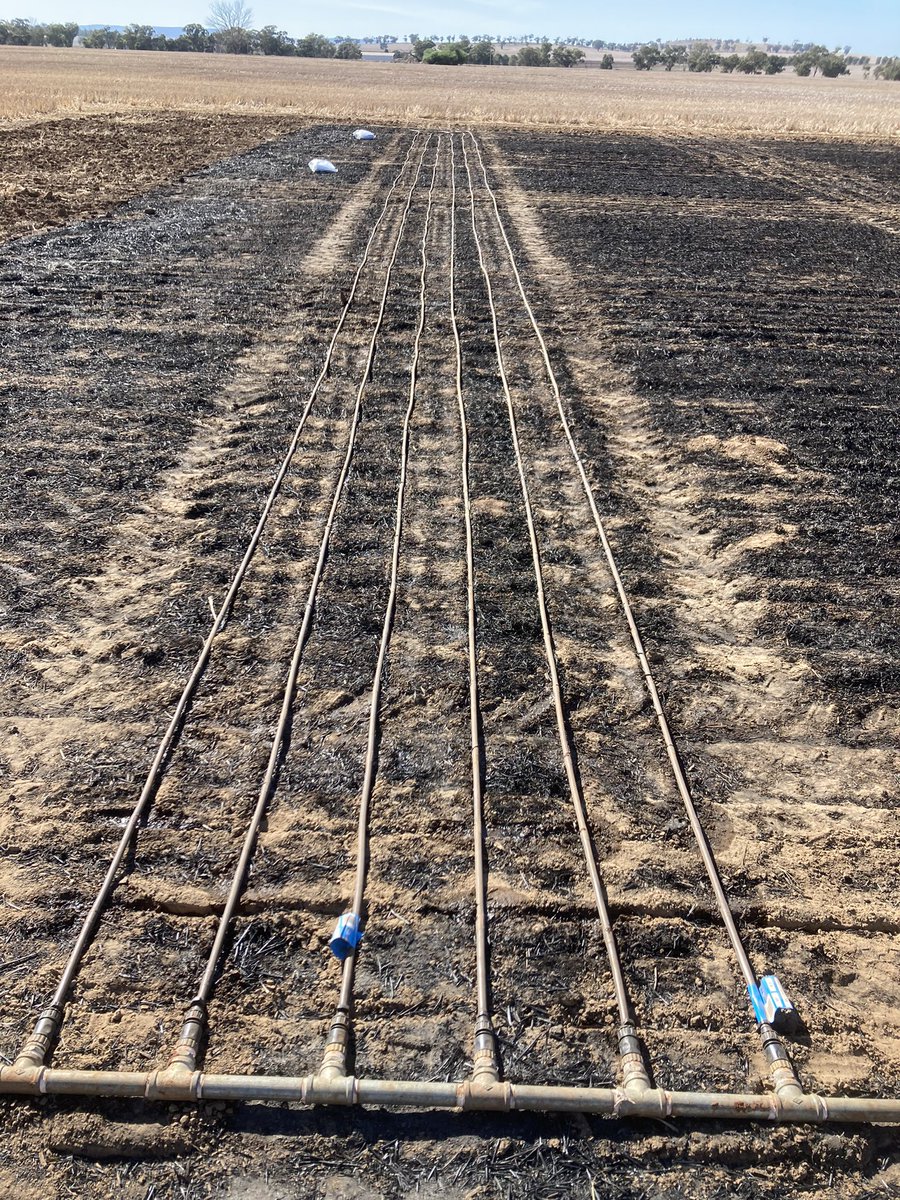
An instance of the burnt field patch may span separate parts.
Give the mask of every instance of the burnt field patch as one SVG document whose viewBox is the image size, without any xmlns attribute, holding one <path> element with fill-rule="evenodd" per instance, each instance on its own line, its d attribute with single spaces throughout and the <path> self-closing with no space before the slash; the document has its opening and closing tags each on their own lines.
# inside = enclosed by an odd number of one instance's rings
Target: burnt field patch
<svg viewBox="0 0 900 1200">
<path fill-rule="evenodd" d="M 493 140 L 492 164 L 537 292 L 539 316 L 567 378 L 567 395 L 668 709 L 687 771 L 729 891 L 756 953 L 791 983 L 808 1024 L 809 1041 L 791 1048 L 810 1075 L 832 1070 L 822 1053 L 851 1047 L 861 1029 L 878 1087 L 896 1089 L 898 1015 L 879 963 L 894 963 L 898 896 L 891 863 L 897 852 L 898 660 L 897 438 L 900 433 L 896 202 L 887 178 L 898 159 L 894 147 L 668 140 L 613 137 L 548 139 L 539 157 L 530 142 L 506 134 Z M 650 880 L 670 902 L 678 882 L 689 877 L 688 858 L 672 880 L 655 873 L 646 814 L 636 814 L 634 841 L 607 860 L 607 878 L 628 867 L 624 909 Z M 687 956 L 689 974 L 714 960 L 715 940 Z M 679 1014 L 691 1003 L 688 977 L 673 989 Z"/>
<path fill-rule="evenodd" d="M 789 526 L 791 536 L 776 549 L 756 550 L 744 565 L 766 582 L 768 632 L 808 657 L 822 686 L 823 702 L 833 699 L 859 717 L 897 695 L 900 658 L 898 508 L 896 447 L 900 433 L 900 335 L 897 324 L 900 239 L 856 215 L 838 194 L 830 211 L 808 203 L 820 162 L 883 191 L 887 209 L 899 159 L 895 148 L 771 143 L 756 147 L 754 173 L 746 150 L 731 171 L 721 170 L 729 151 L 720 145 L 619 138 L 560 139 L 553 144 L 573 209 L 542 208 L 546 172 L 528 167 L 529 151 L 512 137 L 499 139 L 504 162 L 516 165 L 515 178 L 537 213 L 552 252 L 571 264 L 596 311 L 612 362 L 627 371 L 637 393 L 647 398 L 655 430 L 716 481 L 716 488 L 697 498 L 695 512 L 701 523 L 714 526 L 719 548 L 760 532 L 760 514 L 752 499 L 767 488 L 765 527 Z M 581 201 L 598 196 L 632 200 L 609 210 L 580 210 Z M 707 197 L 708 207 L 679 212 L 678 198 Z M 672 197 L 673 204 L 644 209 L 643 198 Z M 753 217 L 743 203 L 730 211 L 729 198 L 754 200 Z M 794 177 L 798 162 L 810 178 L 805 186 Z"/>
<path fill-rule="evenodd" d="M 475 139 L 383 133 L 372 153 L 325 126 L 272 143 L 137 200 L 112 216 L 6 246 L 9 413 L 22 438 L 5 446 L 8 604 L 0 630 L 6 652 L 0 929 L 6 974 L 0 1049 L 10 1059 L 57 977 L 263 501 L 345 302 L 349 318 L 244 582 L 104 917 L 71 989 L 52 1065 L 149 1071 L 165 1066 L 209 949 L 270 748 L 301 614 L 311 612 L 281 763 L 212 992 L 202 1070 L 296 1076 L 317 1068 L 339 982 L 327 938 L 353 889 L 353 854 L 370 708 L 378 716 L 363 943 L 354 997 L 352 1057 L 359 1075 L 454 1084 L 472 1074 L 475 922 L 471 750 L 483 761 L 491 1006 L 506 1081 L 604 1088 L 617 1081 L 613 963 L 591 895 L 562 751 L 570 741 L 635 1015 L 659 1086 L 767 1093 L 767 1070 L 731 952 L 672 779 L 642 678 L 485 186 L 471 184 Z M 844 570 L 839 535 L 820 545 L 852 501 L 869 504 L 857 546 L 871 556 L 878 512 L 861 482 L 887 455 L 858 451 L 857 424 L 842 425 L 853 483 L 836 470 L 813 402 L 862 406 L 889 324 L 861 283 L 894 216 L 839 162 L 840 206 L 799 185 L 786 147 L 621 138 L 523 140 L 490 141 L 487 160 L 584 459 L 657 673 L 696 801 L 753 965 L 780 974 L 805 1022 L 788 1047 L 805 1088 L 831 1095 L 897 1095 L 895 724 L 893 697 L 847 683 L 853 665 L 884 678 L 892 644 L 842 640 L 842 612 L 867 613 L 884 575 Z M 242 1195 L 405 1196 L 638 1196 L 748 1194 L 866 1195 L 898 1170 L 889 1131 L 628 1124 L 561 1115 L 301 1111 L 225 1102 L 178 1107 L 42 1097 L 7 1109 L 11 1137 L 0 1150 L 0 1185 L 31 1200 L 48 1175 L 59 1194 L 185 1197 Z M 468 425 L 479 703 L 470 726 L 461 414 Z M 389 633 L 384 625 L 397 503 L 398 602 Z M 305 170 L 313 151 L 342 156 L 338 177 L 322 181 Z M 402 429 L 412 362 L 417 362 L 405 477 Z M 370 231 L 377 235 L 357 292 L 347 287 Z M 543 580 L 553 630 L 547 651 L 535 589 Z M 557 712 L 547 681 L 555 657 L 563 695 Z M 388 648 L 378 696 L 369 697 L 382 644 Z M 523 490 L 532 497 L 536 556 L 526 527 Z M 820 638 L 791 640 L 789 616 Z M 309 583 L 323 537 L 322 579 Z M 892 284 L 871 266 L 881 300 Z M 504 395 L 494 350 L 507 362 Z"/>
</svg>

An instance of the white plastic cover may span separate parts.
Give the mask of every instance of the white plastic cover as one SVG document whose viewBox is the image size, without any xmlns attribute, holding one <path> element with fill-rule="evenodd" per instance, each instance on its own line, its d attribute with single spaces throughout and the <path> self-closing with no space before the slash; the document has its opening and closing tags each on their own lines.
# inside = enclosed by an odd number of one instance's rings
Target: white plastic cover
<svg viewBox="0 0 900 1200">
<path fill-rule="evenodd" d="M 332 162 L 326 159 L 318 158 L 313 158 L 308 165 L 310 170 L 315 173 L 337 173 L 337 169 Z"/>
<path fill-rule="evenodd" d="M 363 129 L 357 129 L 353 135 L 354 139 L 361 141 L 370 141 L 375 140 L 376 136 L 373 132 Z"/>
</svg>

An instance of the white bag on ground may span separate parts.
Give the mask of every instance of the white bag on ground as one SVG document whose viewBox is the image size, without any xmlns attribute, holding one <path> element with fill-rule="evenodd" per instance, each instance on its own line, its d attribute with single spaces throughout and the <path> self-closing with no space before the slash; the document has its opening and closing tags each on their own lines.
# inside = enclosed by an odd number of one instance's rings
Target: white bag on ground
<svg viewBox="0 0 900 1200">
<path fill-rule="evenodd" d="M 376 139 L 376 135 L 372 132 L 364 129 L 357 129 L 353 134 L 354 139 L 358 141 L 371 141 Z"/>
<path fill-rule="evenodd" d="M 308 165 L 310 170 L 315 173 L 337 173 L 337 169 L 333 163 L 326 159 L 318 158 L 313 158 Z"/>
</svg>

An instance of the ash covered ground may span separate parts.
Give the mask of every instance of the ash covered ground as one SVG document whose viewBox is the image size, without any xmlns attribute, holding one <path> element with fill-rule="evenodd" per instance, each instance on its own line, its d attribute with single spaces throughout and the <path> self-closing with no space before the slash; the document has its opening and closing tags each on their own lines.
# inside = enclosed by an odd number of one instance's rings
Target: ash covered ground
<svg viewBox="0 0 900 1200">
<path fill-rule="evenodd" d="M 900 1077 L 896 999 L 896 640 L 897 204 L 891 147 L 670 141 L 620 137 L 536 139 L 488 138 L 487 157 L 713 846 L 757 967 L 777 970 L 805 1019 L 792 1051 L 805 1083 L 824 1092 L 895 1095 Z M 221 597 L 323 354 L 372 223 L 411 142 L 408 131 L 382 131 L 376 158 L 335 128 L 293 134 L 131 202 L 113 215 L 3 246 L 6 439 L 4 447 L 4 814 L 2 821 L 3 1052 L 9 1057 L 50 990 L 209 621 L 209 597 Z M 1 1177 L 10 1195 L 177 1197 L 552 1196 L 883 1195 L 900 1182 L 894 1142 L 885 1132 L 407 1114 L 304 1112 L 235 1105 L 182 1109 L 55 1100 L 5 1105 Z M 441 162 L 429 253 L 433 294 L 412 443 L 400 603 L 386 682 L 379 785 L 373 809 L 372 917 L 360 979 L 356 1054 L 359 1073 L 463 1078 L 471 1027 L 472 923 L 459 445 L 445 310 L 448 164 Z M 372 272 L 235 614 L 100 935 L 80 974 L 55 1062 L 73 1066 L 162 1066 L 200 969 L 264 761 L 379 288 Z M 367 700 L 383 606 L 427 180 L 416 191 L 300 686 L 290 749 L 214 1004 L 206 1064 L 214 1071 L 308 1072 L 319 1054 L 337 982 L 325 941 L 348 884 Z M 534 353 L 505 283 L 505 319 L 571 724 L 626 968 L 659 1083 L 755 1091 L 764 1085 L 744 996 L 682 816 Z M 459 313 L 473 448 L 495 1011 L 509 1079 L 607 1085 L 615 1072 L 610 985 L 565 793 L 545 684 L 527 541 L 473 243 L 460 207 Z M 306 172 L 306 158 L 326 152 L 342 169 L 326 186 Z"/>
</svg>

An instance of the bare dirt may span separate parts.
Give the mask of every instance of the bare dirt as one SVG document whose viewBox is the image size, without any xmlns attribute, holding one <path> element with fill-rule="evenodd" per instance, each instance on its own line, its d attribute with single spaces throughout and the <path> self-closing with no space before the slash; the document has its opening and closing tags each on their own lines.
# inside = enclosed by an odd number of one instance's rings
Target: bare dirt
<svg viewBox="0 0 900 1200">
<path fill-rule="evenodd" d="M 301 118 L 172 112 L 145 113 L 63 117 L 35 122 L 0 125 L 0 153 L 3 163 L 3 177 L 0 183 L 0 238 L 14 237 L 106 211 L 161 184 L 183 180 L 187 174 L 207 164 L 303 126 Z"/>
<path fill-rule="evenodd" d="M 487 156 L 715 851 L 756 965 L 779 973 L 806 1025 L 789 1047 L 806 1085 L 828 1093 L 898 1094 L 897 924 L 896 427 L 896 152 L 890 148 L 619 138 L 488 141 Z M 359 254 L 412 135 L 382 130 L 375 153 L 322 126 L 293 134 L 143 195 L 107 216 L 5 244 L 2 250 L 4 451 L 1 644 L 4 690 L 0 902 L 2 1051 L 10 1058 L 47 996 L 133 802 L 162 729 L 251 528 L 332 332 Z M 8 1196 L 261 1197 L 876 1196 L 900 1191 L 896 1140 L 889 1132 L 400 1113 L 303 1111 L 248 1105 L 164 1106 L 50 1100 L 4 1103 L 0 1179 Z M 359 1074 L 445 1079 L 466 1075 L 472 1017 L 471 840 L 458 420 L 447 376 L 446 266 L 448 177 L 444 162 L 429 252 L 433 290 L 413 439 L 400 597 L 384 698 L 366 943 L 359 975 L 356 1059 Z M 759 1091 L 764 1073 L 743 993 L 658 743 L 658 733 L 496 236 L 488 245 L 503 313 L 571 725 L 626 969 L 659 1084 Z M 146 1069 L 165 1062 L 202 965 L 265 759 L 380 285 L 374 265 L 250 576 L 101 932 L 78 977 L 55 1064 Z M 367 701 L 383 609 L 424 208 L 422 188 L 412 211 L 300 682 L 290 749 L 212 1007 L 208 1069 L 305 1074 L 317 1063 L 339 976 L 325 943 L 348 894 Z M 494 1005 L 508 1079 L 601 1085 L 614 1079 L 614 1005 L 558 758 L 509 430 L 491 356 L 489 315 L 462 206 L 458 286 L 475 497 Z M 305 169 L 313 152 L 333 156 L 341 172 L 325 181 Z"/>
</svg>

